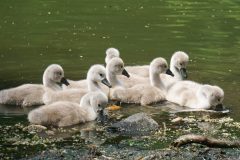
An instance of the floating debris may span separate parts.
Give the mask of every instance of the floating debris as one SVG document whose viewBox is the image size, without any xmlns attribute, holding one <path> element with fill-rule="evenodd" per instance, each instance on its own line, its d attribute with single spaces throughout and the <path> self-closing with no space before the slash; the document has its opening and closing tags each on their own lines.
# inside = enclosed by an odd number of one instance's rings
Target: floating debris
<svg viewBox="0 0 240 160">
<path fill-rule="evenodd" d="M 184 145 L 192 143 L 196 143 L 205 145 L 209 147 L 224 148 L 239 148 L 240 146 L 240 141 L 234 141 L 224 140 L 220 140 L 213 138 L 205 136 L 200 135 L 188 134 L 190 135 L 185 135 L 181 136 L 175 140 L 172 144 L 175 147 L 180 147 Z"/>
<path fill-rule="evenodd" d="M 114 105 L 110 105 L 112 106 L 108 106 L 107 109 L 109 111 L 113 111 L 120 110 L 122 108 L 120 106 Z"/>
<path fill-rule="evenodd" d="M 170 121 L 173 123 L 178 123 L 183 121 L 183 118 L 182 117 L 178 117 Z"/>
</svg>

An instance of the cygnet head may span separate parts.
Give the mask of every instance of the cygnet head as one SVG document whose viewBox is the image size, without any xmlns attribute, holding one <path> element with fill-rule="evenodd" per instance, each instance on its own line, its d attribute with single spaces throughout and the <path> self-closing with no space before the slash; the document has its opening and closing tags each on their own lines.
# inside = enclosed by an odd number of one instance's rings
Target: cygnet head
<svg viewBox="0 0 240 160">
<path fill-rule="evenodd" d="M 91 91 L 89 92 L 82 97 L 80 101 L 80 106 L 83 107 L 88 107 L 86 108 L 92 107 L 94 109 L 95 113 L 96 113 L 102 110 L 107 106 L 108 100 L 107 96 L 102 92 L 96 91 Z"/>
<path fill-rule="evenodd" d="M 186 69 L 189 61 L 189 57 L 186 53 L 181 51 L 176 51 L 178 52 L 175 52 L 172 56 L 170 64 L 171 65 L 170 68 L 173 73 L 173 74 L 178 75 L 173 72 L 177 72 L 180 73 L 181 77 L 181 79 L 186 79 L 187 77 L 187 71 Z"/>
<path fill-rule="evenodd" d="M 53 65 L 49 65 L 44 72 L 43 77 L 43 82 L 44 86 L 45 86 L 52 87 L 47 85 L 58 84 L 62 84 L 69 85 L 68 81 L 64 78 L 64 72 L 61 66 L 57 64 L 51 64 Z"/>
<path fill-rule="evenodd" d="M 168 70 L 168 65 L 166 60 L 164 58 L 160 57 L 159 58 L 155 58 L 150 64 L 150 74 L 155 74 L 166 73 L 172 76 L 174 76 L 172 72 L 171 72 L 169 68 Z"/>
<path fill-rule="evenodd" d="M 223 108 L 223 103 L 222 105 L 224 98 L 224 92 L 220 87 L 216 86 L 207 85 L 203 85 L 202 90 L 203 95 L 207 98 L 210 105 L 210 107 L 212 107 L 217 110 L 222 110 Z"/>
<path fill-rule="evenodd" d="M 124 63 L 122 59 L 117 57 L 113 58 L 108 62 L 106 67 L 107 71 L 108 72 L 109 72 L 115 75 L 121 75 L 121 74 L 129 78 L 130 76 L 127 71 L 126 71 L 124 67 Z"/>
<path fill-rule="evenodd" d="M 108 80 L 106 78 L 106 70 L 104 66 L 100 65 L 92 65 L 87 74 L 87 80 L 92 82 L 95 83 L 102 83 L 109 87 L 110 88 L 112 87 Z"/>
<path fill-rule="evenodd" d="M 120 53 L 118 49 L 114 48 L 108 48 L 106 51 L 105 63 L 108 64 L 108 63 L 112 58 L 116 57 L 120 57 Z"/>
<path fill-rule="evenodd" d="M 106 95 L 102 92 L 95 92 L 91 98 L 90 101 L 90 105 L 95 108 L 93 109 L 97 112 L 98 112 L 104 109 L 104 107 L 105 109 L 108 103 L 108 99 Z"/>
</svg>

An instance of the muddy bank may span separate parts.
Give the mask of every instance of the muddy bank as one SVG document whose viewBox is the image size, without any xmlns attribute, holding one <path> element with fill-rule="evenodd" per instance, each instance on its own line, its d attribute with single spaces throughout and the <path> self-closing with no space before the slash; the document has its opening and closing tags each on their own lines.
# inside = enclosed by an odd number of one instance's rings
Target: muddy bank
<svg viewBox="0 0 240 160">
<path fill-rule="evenodd" d="M 190 134 L 195 134 L 207 136 L 219 139 L 227 139 L 230 141 L 235 141 L 239 139 L 240 133 L 240 123 L 235 121 L 230 116 L 214 116 L 211 114 L 197 114 L 193 112 L 187 113 L 161 113 L 161 115 L 148 113 L 146 114 L 140 114 L 140 119 L 133 118 L 128 118 L 119 111 L 109 112 L 110 119 L 109 122 L 104 124 L 96 122 L 92 122 L 64 128 L 49 128 L 32 126 L 27 122 L 14 123 L 16 125 L 1 124 L 0 128 L 1 132 L 0 137 L 0 158 L 3 159 L 43 159 L 47 158 L 56 159 L 90 159 L 94 158 L 101 159 L 183 159 L 200 159 L 204 158 L 217 159 L 238 159 L 240 154 L 239 149 L 210 148 L 199 144 L 189 144 L 179 148 L 176 148 L 171 145 L 174 140 L 183 135 Z M 148 134 L 135 134 L 137 135 L 122 134 L 122 132 L 111 132 L 107 129 L 114 124 L 121 122 L 129 122 L 134 124 L 133 130 L 138 131 L 135 124 L 138 120 L 145 127 L 152 123 L 153 130 Z M 151 123 L 142 123 L 144 121 Z"/>
</svg>

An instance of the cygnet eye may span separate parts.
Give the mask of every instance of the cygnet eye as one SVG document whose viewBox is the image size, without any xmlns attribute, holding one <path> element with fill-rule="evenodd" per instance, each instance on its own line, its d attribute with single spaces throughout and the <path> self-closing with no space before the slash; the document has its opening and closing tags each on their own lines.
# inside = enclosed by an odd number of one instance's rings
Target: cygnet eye
<svg viewBox="0 0 240 160">
<path fill-rule="evenodd" d="M 221 99 L 219 97 L 218 99 L 219 103 Z"/>
<path fill-rule="evenodd" d="M 167 68 L 167 65 L 164 65 L 164 68 Z"/>
<path fill-rule="evenodd" d="M 98 108 L 99 107 L 102 105 L 98 104 Z"/>
<path fill-rule="evenodd" d="M 60 75 L 61 77 L 62 73 L 60 72 L 55 72 L 56 75 Z"/>
<path fill-rule="evenodd" d="M 180 63 L 180 66 L 182 66 L 182 63 Z"/>
<path fill-rule="evenodd" d="M 124 68 L 122 67 L 124 66 L 120 65 L 121 68 Z"/>
<path fill-rule="evenodd" d="M 100 73 L 99 75 L 102 77 L 103 77 L 103 74 Z"/>
</svg>

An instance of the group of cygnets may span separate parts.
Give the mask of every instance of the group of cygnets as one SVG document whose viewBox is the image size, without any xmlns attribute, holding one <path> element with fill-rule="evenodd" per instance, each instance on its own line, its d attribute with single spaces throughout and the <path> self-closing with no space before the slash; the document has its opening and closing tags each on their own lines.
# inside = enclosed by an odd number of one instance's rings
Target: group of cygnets
<svg viewBox="0 0 240 160">
<path fill-rule="evenodd" d="M 105 59 L 106 67 L 100 64 L 92 65 L 88 71 L 86 79 L 77 81 L 64 79 L 64 72 L 61 66 L 57 64 L 49 65 L 44 72 L 43 77 L 43 85 L 39 84 L 25 84 L 18 87 L 0 91 L 0 104 L 5 104 L 27 106 L 31 106 L 44 105 L 29 112 L 28 119 L 32 124 L 49 125 L 62 127 L 95 120 L 97 118 L 99 111 L 102 111 L 108 103 L 108 100 L 113 100 L 125 103 L 134 103 L 144 105 L 148 105 L 166 100 L 177 104 L 183 106 L 195 109 L 209 109 L 215 107 L 221 108 L 224 97 L 224 92 L 220 87 L 206 84 L 202 84 L 187 80 L 187 67 L 189 59 L 188 55 L 184 52 L 180 51 L 174 53 L 171 58 L 169 70 L 167 61 L 163 58 L 159 57 L 154 59 L 149 65 L 139 66 L 124 66 L 124 62 L 120 57 L 119 51 L 115 48 L 110 48 L 106 50 L 106 55 Z"/>
</svg>

